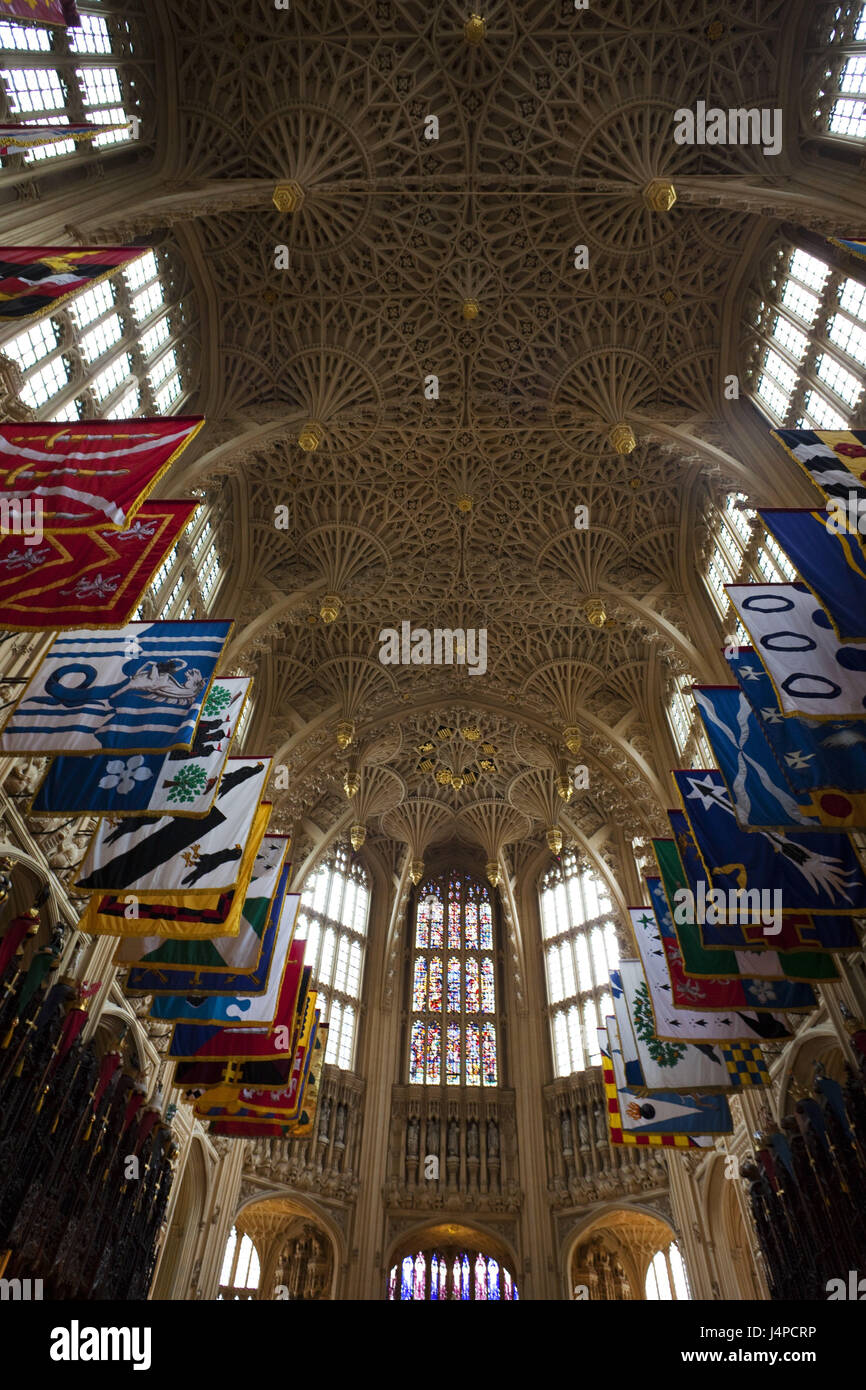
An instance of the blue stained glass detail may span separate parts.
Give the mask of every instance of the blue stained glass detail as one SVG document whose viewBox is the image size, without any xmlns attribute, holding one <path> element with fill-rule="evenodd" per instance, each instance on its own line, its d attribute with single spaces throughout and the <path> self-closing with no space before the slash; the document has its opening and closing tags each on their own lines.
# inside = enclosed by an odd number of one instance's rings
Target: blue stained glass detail
<svg viewBox="0 0 866 1390">
<path fill-rule="evenodd" d="M 465 1253 L 462 1258 L 461 1273 L 462 1271 L 461 1298 L 468 1301 L 470 1297 L 470 1269 L 468 1257 Z"/>
<path fill-rule="evenodd" d="M 499 1269 L 498 1262 L 491 1257 L 488 1261 L 487 1282 L 488 1299 L 493 1300 L 500 1300 Z"/>
<path fill-rule="evenodd" d="M 424 1083 L 424 1059 L 425 1025 L 420 1021 L 415 1021 L 412 1025 L 410 1052 L 410 1084 Z"/>
<path fill-rule="evenodd" d="M 486 950 L 493 950 L 492 925 L 492 910 L 489 902 L 482 902 L 480 905 L 480 941 L 481 949 Z"/>
<path fill-rule="evenodd" d="M 402 1261 L 401 1291 L 400 1295 L 401 1301 L 411 1300 L 413 1296 L 413 1287 L 414 1261 L 412 1256 L 408 1255 Z"/>
<path fill-rule="evenodd" d="M 430 1296 L 432 1301 L 438 1301 L 439 1271 L 439 1262 L 437 1254 L 434 1252 L 431 1263 L 431 1281 Z"/>
<path fill-rule="evenodd" d="M 419 1252 L 414 1261 L 414 1277 L 413 1296 L 414 1300 L 422 1301 L 425 1299 L 426 1287 L 426 1261 L 423 1253 Z"/>
</svg>

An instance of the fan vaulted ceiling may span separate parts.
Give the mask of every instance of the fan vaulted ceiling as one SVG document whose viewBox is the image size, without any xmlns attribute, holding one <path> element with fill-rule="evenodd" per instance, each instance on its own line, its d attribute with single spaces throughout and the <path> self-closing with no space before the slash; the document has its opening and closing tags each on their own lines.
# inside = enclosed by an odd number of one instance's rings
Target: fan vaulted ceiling
<svg viewBox="0 0 866 1390">
<path fill-rule="evenodd" d="M 220 608 L 236 616 L 234 662 L 258 673 L 254 741 L 289 768 L 289 788 L 273 792 L 284 822 L 298 825 L 305 847 L 356 818 L 341 785 L 349 769 L 387 766 L 398 776 L 380 781 L 366 803 L 370 835 L 394 836 L 393 801 L 419 795 L 457 812 L 477 801 L 512 803 L 525 852 L 544 830 L 545 804 L 527 793 L 528 773 L 548 788 L 563 759 L 587 763 L 590 785 L 562 809 L 562 829 L 609 864 L 623 838 L 657 831 L 672 753 L 662 713 L 665 677 L 678 670 L 700 675 L 715 642 L 695 566 L 697 524 L 720 427 L 723 378 L 732 370 L 726 312 L 739 271 L 779 224 L 724 196 L 725 180 L 765 182 L 768 162 L 756 148 L 677 146 L 672 113 L 703 98 L 734 107 L 779 106 L 792 0 L 614 0 L 578 13 L 570 0 L 488 0 L 481 44 L 464 38 L 468 7 L 445 0 L 295 0 L 282 12 L 269 0 L 193 0 L 181 7 L 154 0 L 153 29 L 169 118 L 141 207 L 101 230 L 147 235 L 178 252 L 195 275 L 201 324 L 200 400 L 210 422 L 173 481 L 227 492 L 233 519 L 221 542 L 227 576 Z M 471 677 L 465 667 L 382 666 L 377 634 L 406 620 L 417 626 L 487 629 L 487 674 Z M 496 754 L 459 792 L 421 768 L 424 745 L 471 726 Z M 471 816 L 441 817 L 431 836 L 484 840 Z M 680 198 L 670 212 L 651 211 L 643 192 L 658 178 L 673 182 Z M 639 439 L 630 455 L 615 453 L 609 431 L 624 419 Z M 295 212 L 277 212 L 273 188 L 289 181 L 303 194 Z M 315 453 L 297 446 L 302 425 L 315 420 L 323 431 Z M 577 760 L 563 748 L 562 727 L 578 725 L 584 744 Z M 341 752 L 334 737 L 339 719 L 355 721 L 355 743 Z M 324 594 L 337 594 L 343 606 L 330 625 L 318 616 Z M 599 630 L 585 616 L 589 599 L 602 599 L 609 621 Z M 590 529 L 575 529 L 575 505 L 589 506 Z M 274 269 L 276 247 L 288 247 L 288 269 Z M 575 268 L 575 247 L 587 247 L 588 269 Z M 464 318 L 464 301 L 477 300 L 477 318 Z"/>
</svg>

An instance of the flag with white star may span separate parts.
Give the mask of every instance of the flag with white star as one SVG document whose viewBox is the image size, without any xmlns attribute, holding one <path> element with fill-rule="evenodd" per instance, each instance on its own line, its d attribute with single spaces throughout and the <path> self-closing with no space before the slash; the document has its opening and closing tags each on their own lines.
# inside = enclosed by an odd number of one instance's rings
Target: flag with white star
<svg viewBox="0 0 866 1390">
<path fill-rule="evenodd" d="M 759 719 L 763 733 L 787 782 L 802 805 L 806 796 L 822 824 L 844 828 L 863 823 L 866 815 L 866 720 L 812 721 L 781 713 L 771 679 L 751 647 L 742 647 L 734 651 L 726 648 L 725 657 L 731 671 Z"/>
<path fill-rule="evenodd" d="M 807 804 L 801 804 L 788 785 L 764 736 L 760 723 L 744 693 L 738 687 L 696 686 L 691 689 L 699 714 L 729 794 L 738 825 L 745 831 L 759 827 L 822 830 L 822 822 Z"/>
<path fill-rule="evenodd" d="M 832 914 L 863 913 L 866 909 L 866 876 L 850 837 L 843 832 L 755 830 L 747 833 L 738 826 L 731 798 L 719 770 L 674 771 L 673 776 L 707 882 L 721 891 L 752 889 L 781 893 L 782 910 Z"/>
<path fill-rule="evenodd" d="M 783 1020 L 768 1012 L 760 1014 L 736 1010 L 712 1011 L 696 1007 L 685 1007 L 675 1002 L 665 945 L 652 907 L 631 907 L 629 911 L 649 994 L 657 1037 L 668 1041 L 713 1042 L 788 1038 L 790 1032 Z M 764 1005 L 774 1001 L 777 989 L 779 1001 L 789 992 L 787 982 L 761 981 L 760 987 L 765 996 L 769 996 Z"/>
</svg>

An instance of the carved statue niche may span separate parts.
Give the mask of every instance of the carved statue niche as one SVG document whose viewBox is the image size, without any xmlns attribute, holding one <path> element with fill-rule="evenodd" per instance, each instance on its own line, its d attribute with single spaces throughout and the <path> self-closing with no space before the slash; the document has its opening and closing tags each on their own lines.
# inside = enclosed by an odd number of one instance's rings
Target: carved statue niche
<svg viewBox="0 0 866 1390">
<path fill-rule="evenodd" d="M 457 1120 L 453 1118 L 449 1121 L 447 1135 L 447 1155 L 450 1157 L 458 1157 L 459 1153 L 459 1133 Z"/>
<path fill-rule="evenodd" d="M 319 1138 L 325 1140 L 329 1139 L 331 1112 L 332 1104 L 330 1096 L 325 1096 L 322 1102 L 320 1110 L 319 1131 Z"/>
<path fill-rule="evenodd" d="M 608 1133 L 605 1118 L 600 1105 L 596 1102 L 593 1106 L 594 1125 L 597 1144 L 600 1146 L 608 1144 Z"/>
<path fill-rule="evenodd" d="M 335 1133 L 335 1144 L 344 1145 L 345 1139 L 346 1113 L 346 1105 L 341 1101 L 337 1106 L 336 1114 Z"/>
<path fill-rule="evenodd" d="M 490 1119 L 487 1125 L 487 1153 L 489 1158 L 495 1158 L 499 1156 L 499 1128 L 496 1120 Z"/>
<path fill-rule="evenodd" d="M 476 1159 L 479 1155 L 479 1142 L 478 1123 L 474 1119 L 469 1122 L 467 1129 L 467 1155 Z"/>
<path fill-rule="evenodd" d="M 589 1147 L 590 1141 L 589 1129 L 584 1108 L 580 1107 L 578 1110 L 578 1130 L 580 1147 L 583 1149 Z"/>
<path fill-rule="evenodd" d="M 562 1148 L 563 1152 L 567 1154 L 573 1152 L 572 1124 L 570 1112 L 567 1110 L 560 1111 L 560 1125 Z"/>
<path fill-rule="evenodd" d="M 439 1120 L 437 1116 L 433 1115 L 428 1118 L 426 1126 L 426 1150 L 428 1154 L 434 1155 L 438 1155 L 440 1138 Z"/>
<path fill-rule="evenodd" d="M 418 1117 L 412 1116 L 408 1122 L 407 1129 L 406 1148 L 407 1156 L 411 1158 L 417 1158 L 419 1146 L 419 1131 L 420 1127 Z"/>
</svg>

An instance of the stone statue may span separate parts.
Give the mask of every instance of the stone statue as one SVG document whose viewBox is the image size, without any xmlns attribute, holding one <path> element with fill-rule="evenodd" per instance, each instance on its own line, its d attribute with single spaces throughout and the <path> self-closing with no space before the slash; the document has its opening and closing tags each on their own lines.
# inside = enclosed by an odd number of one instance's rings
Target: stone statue
<svg viewBox="0 0 866 1390">
<path fill-rule="evenodd" d="M 335 1137 L 335 1143 L 340 1144 L 344 1144 L 346 1116 L 346 1107 L 344 1103 L 338 1103 L 336 1114 Z"/>
<path fill-rule="evenodd" d="M 489 1157 L 493 1158 L 499 1156 L 499 1130 L 496 1121 L 492 1120 L 488 1120 L 487 1131 L 487 1152 Z"/>
<path fill-rule="evenodd" d="M 417 1117 L 413 1116 L 409 1120 L 407 1128 L 407 1155 L 410 1157 L 417 1157 L 418 1153 L 419 1139 L 419 1121 Z"/>
<path fill-rule="evenodd" d="M 560 1114 L 560 1121 L 562 1148 L 564 1152 L 571 1152 L 573 1146 L 571 1116 L 569 1111 L 562 1111 Z"/>
<path fill-rule="evenodd" d="M 604 1116 L 600 1106 L 596 1103 L 593 1107 L 594 1123 L 596 1139 L 598 1144 L 606 1144 L 608 1140 L 608 1134 Z"/>
<path fill-rule="evenodd" d="M 447 1153 L 449 1157 L 457 1157 L 459 1153 L 459 1144 L 458 1125 L 456 1119 L 451 1119 L 448 1124 L 447 1141 Z"/>
<path fill-rule="evenodd" d="M 331 1099 L 329 1095 L 323 1099 L 320 1111 L 319 1132 L 319 1138 L 328 1139 L 329 1135 L 331 1112 Z"/>
<path fill-rule="evenodd" d="M 477 1121 L 473 1120 L 468 1124 L 467 1137 L 467 1155 L 470 1157 L 478 1157 L 479 1151 L 479 1143 L 478 1126 Z"/>
<path fill-rule="evenodd" d="M 585 1148 L 589 1146 L 590 1140 L 589 1130 L 586 1118 L 585 1112 L 582 1107 L 578 1111 L 578 1124 L 579 1140 L 581 1148 Z"/>
<path fill-rule="evenodd" d="M 438 1117 L 433 1116 L 428 1119 L 426 1127 L 426 1145 L 428 1154 L 438 1155 L 440 1138 L 439 1125 Z"/>
</svg>

